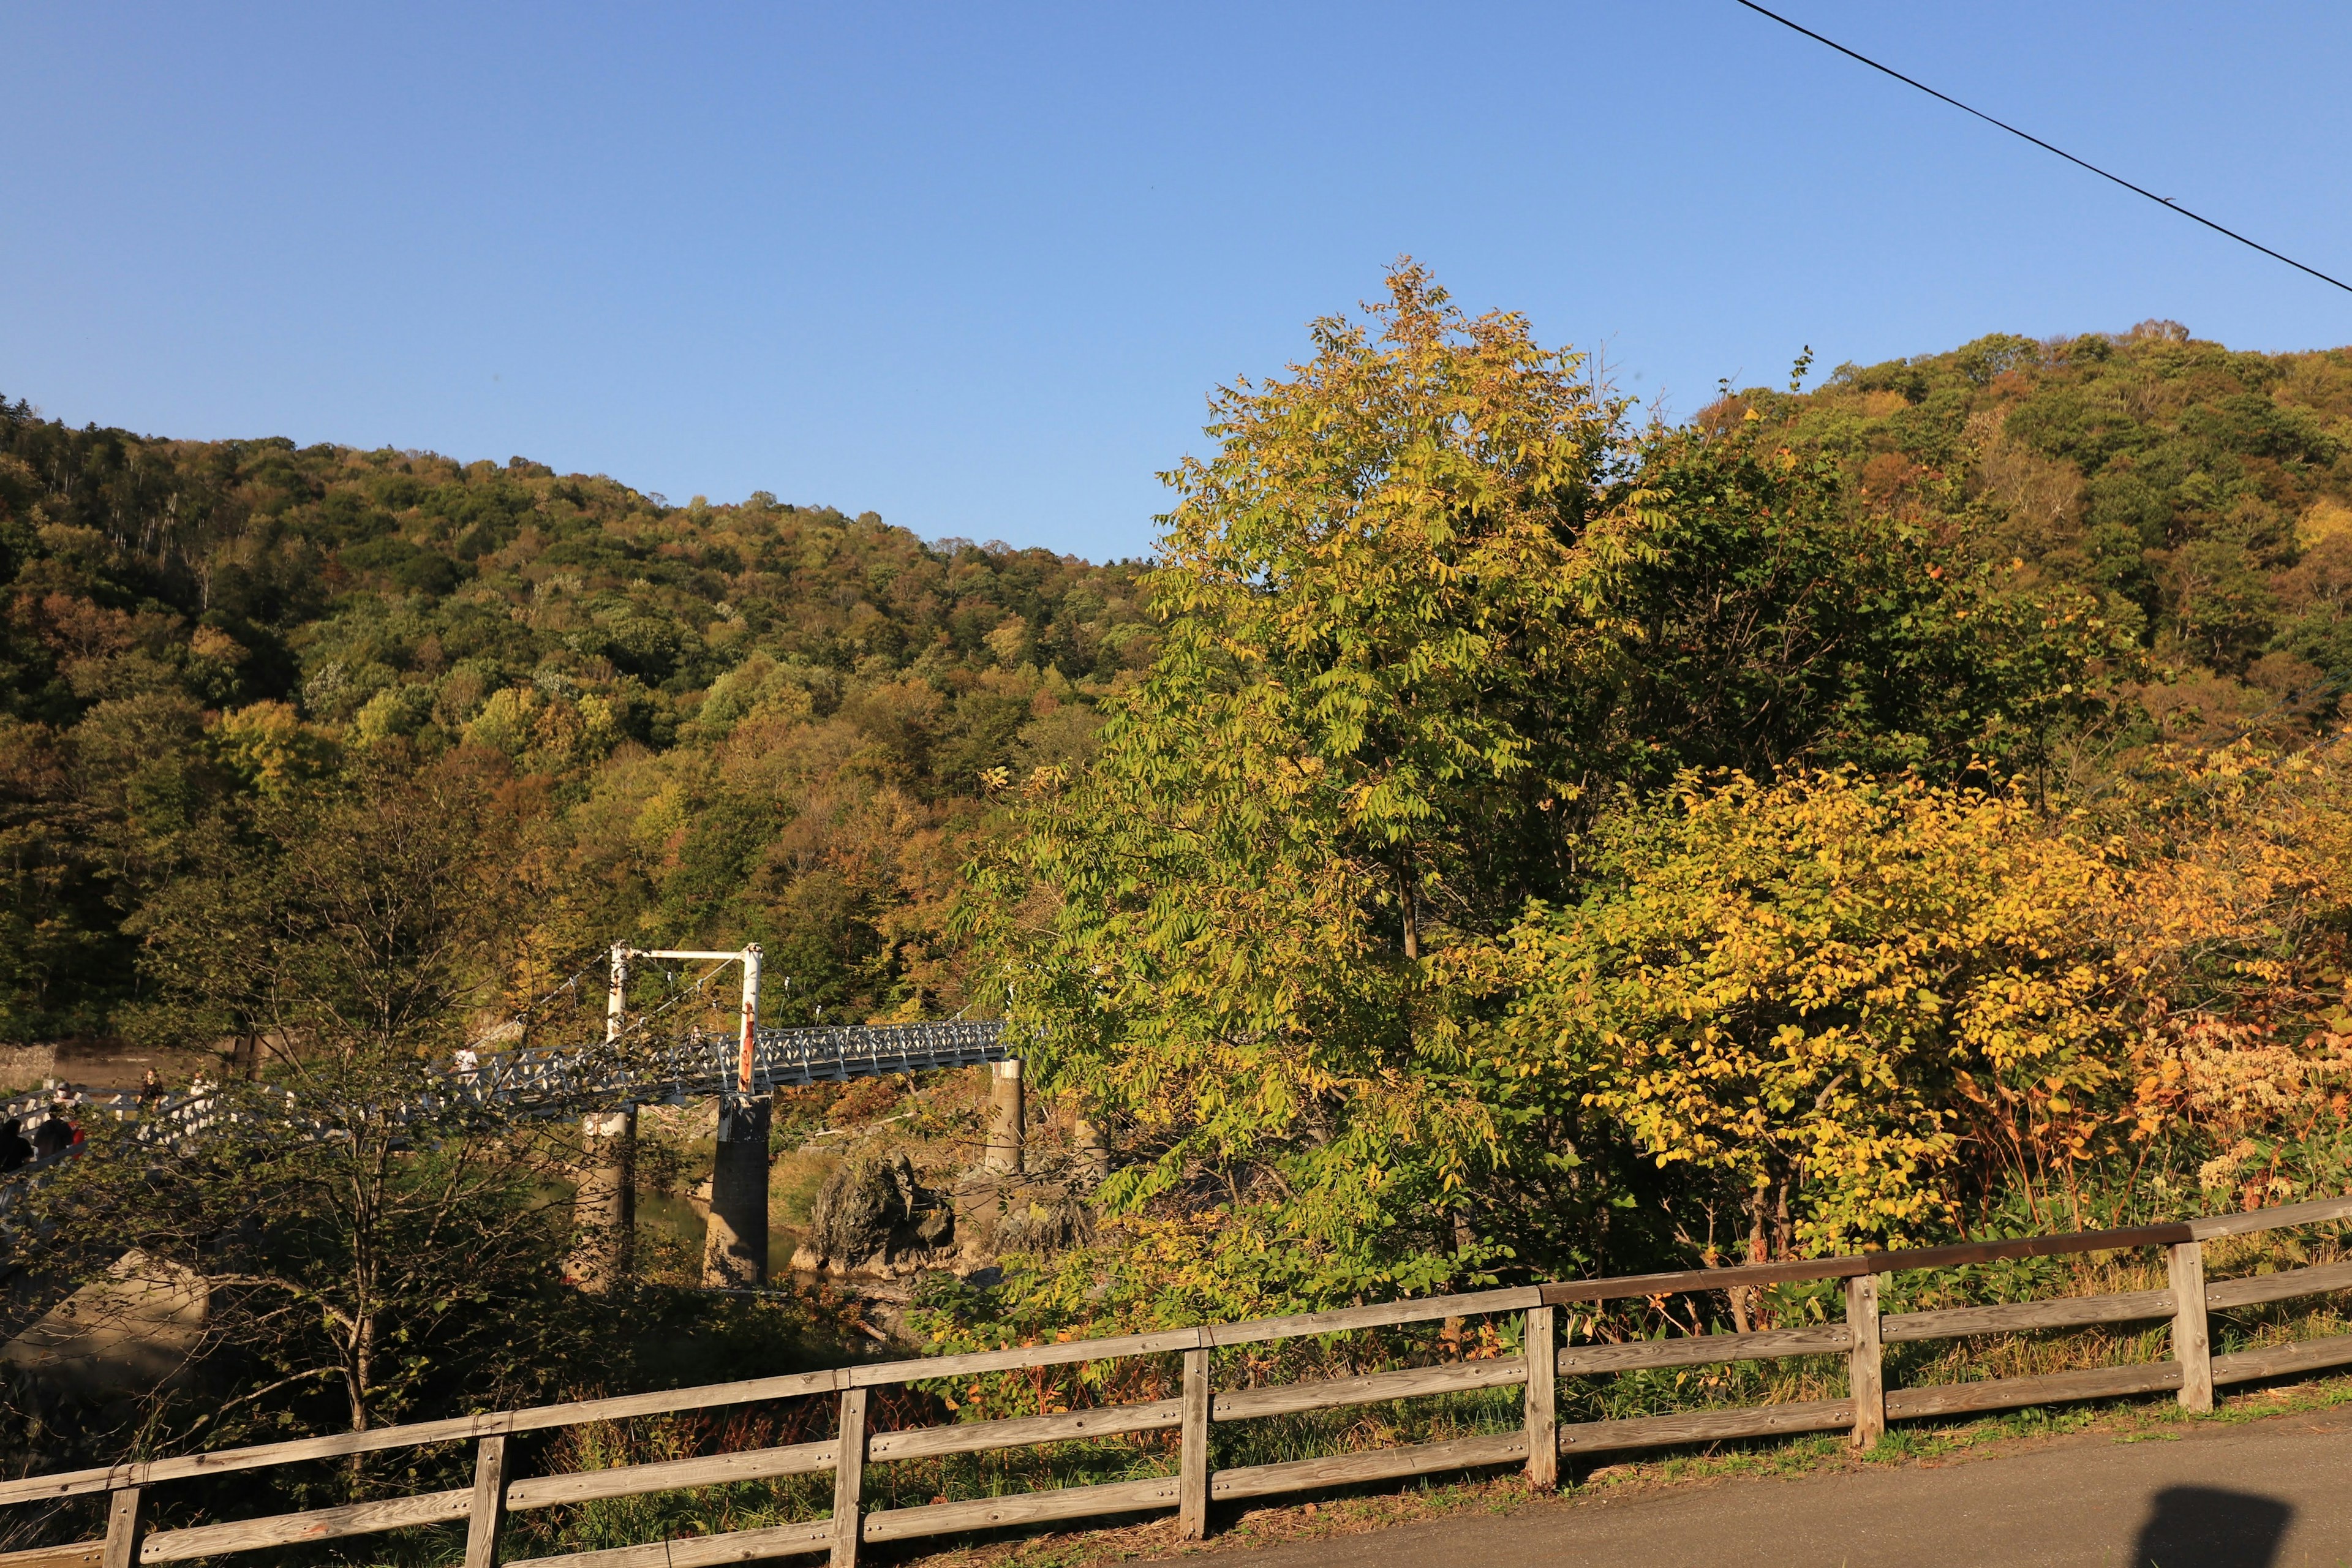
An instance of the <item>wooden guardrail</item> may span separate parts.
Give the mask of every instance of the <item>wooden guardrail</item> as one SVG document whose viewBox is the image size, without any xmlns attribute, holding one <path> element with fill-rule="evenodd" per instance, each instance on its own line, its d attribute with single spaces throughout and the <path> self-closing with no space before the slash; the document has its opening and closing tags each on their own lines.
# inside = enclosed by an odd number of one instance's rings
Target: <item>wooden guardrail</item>
<svg viewBox="0 0 2352 1568">
<path fill-rule="evenodd" d="M 2210 1410 L 2215 1386 L 2352 1363 L 2352 1334 L 2216 1356 L 2209 1349 L 2208 1311 L 2352 1289 L 2352 1261 L 2207 1283 L 2204 1241 L 2352 1217 L 2352 1197 L 2152 1226 L 1654 1275 L 1559 1282 L 1131 1336 L 889 1363 L 468 1416 L 0 1482 L 0 1507 L 106 1494 L 108 1527 L 102 1538 L 0 1556 L 0 1568 L 131 1568 L 428 1525 L 467 1523 L 466 1568 L 493 1568 L 509 1513 L 558 1505 L 831 1471 L 832 1516 L 796 1523 L 512 1563 L 507 1568 L 689 1568 L 823 1552 L 838 1566 L 856 1563 L 860 1545 L 1083 1518 L 1175 1509 L 1189 1537 L 1206 1534 L 1213 1503 L 1480 1467 L 1521 1465 L 1536 1486 L 1556 1485 L 1559 1457 L 1836 1429 L 1868 1447 L 1895 1421 L 2169 1390 L 2190 1410 Z M 151 1530 L 156 1489 L 175 1481 L 454 1441 L 476 1445 L 472 1487 L 268 1517 Z M 838 1407 L 833 1437 L 757 1450 L 550 1475 L 513 1474 L 509 1440 L 534 1431 L 802 1397 L 829 1397 Z M 1213 1425 L 1507 1385 L 1525 1388 L 1518 1429 L 1394 1448 L 1224 1469 L 1211 1468 Z M 1161 1430 L 1180 1434 L 1174 1475 L 871 1511 L 863 1505 L 868 1468 L 898 1461 Z M 871 1392 L 934 1379 L 1181 1354 L 1180 1396 L 1059 1414 L 887 1431 L 868 1429 Z M 1585 1423 L 1557 1419 L 1556 1378 L 1822 1354 L 1847 1358 L 1850 1393 L 1845 1398 Z M 1211 1357 L 1219 1349 L 1402 1325 L 1509 1314 L 1522 1317 L 1524 1353 L 1276 1386 L 1214 1389 Z M 1918 1388 L 1886 1387 L 1883 1347 L 1905 1342 L 2168 1319 L 2173 1356 L 2166 1362 Z M 2168 1289 L 1888 1315 L 1878 1310 L 1880 1276 L 2022 1258 L 2151 1247 L 2167 1250 Z M 1576 1304 L 1830 1279 L 1843 1280 L 1844 1321 L 1799 1328 L 1596 1344 L 1559 1344 L 1559 1310 Z"/>
</svg>

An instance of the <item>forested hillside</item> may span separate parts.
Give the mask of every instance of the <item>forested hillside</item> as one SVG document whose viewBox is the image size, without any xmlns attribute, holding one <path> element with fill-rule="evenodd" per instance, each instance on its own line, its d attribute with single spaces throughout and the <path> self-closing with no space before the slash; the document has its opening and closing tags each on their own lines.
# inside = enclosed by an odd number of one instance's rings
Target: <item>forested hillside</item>
<svg viewBox="0 0 2352 1568">
<path fill-rule="evenodd" d="M 675 507 L 602 478 L 556 475 L 543 467 L 260 440 L 204 443 L 59 426 L 18 404 L 0 414 L 0 739 L 9 893 L 0 931 L 0 1034 L 15 1041 L 105 1033 L 138 1024 L 135 914 L 205 812 L 362 750 L 420 762 L 467 744 L 499 758 L 558 907 L 543 912 L 550 959 L 614 932 L 677 942 L 763 941 L 797 979 L 785 1007 L 875 1014 L 961 994 L 939 935 L 963 823 L 993 769 L 1017 777 L 1087 754 L 1099 696 L 1150 665 L 1159 642 L 1133 568 L 912 536 L 877 519 L 776 502 Z M 2054 342 L 1994 335 L 1949 353 L 1838 371 L 1811 393 L 1746 390 L 1704 411 L 1695 431 L 1761 422 L 1890 532 L 1879 569 L 2000 573 L 2002 591 L 2076 584 L 2096 595 L 2100 705 L 2038 695 L 2084 720 L 2000 740 L 1961 694 L 1937 714 L 1913 683 L 1948 678 L 1898 649 L 1873 652 L 1892 684 L 1826 735 L 1765 733 L 1822 668 L 1770 670 L 1744 653 L 1790 628 L 1736 614 L 1645 655 L 1651 690 L 1617 692 L 1654 782 L 1682 763 L 1769 768 L 1798 757 L 1900 763 L 1993 742 L 2105 756 L 2144 739 L 2315 734 L 2352 683 L 2352 353 L 2237 353 L 2163 322 Z M 1680 527 L 1705 524 L 1677 450 L 1656 447 L 1649 481 L 1681 489 Z M 1657 588 L 1686 598 L 1725 587 L 1695 580 Z M 1757 590 L 1751 561 L 1729 585 Z"/>
<path fill-rule="evenodd" d="M 189 1026 L 155 1013 L 138 963 L 141 908 L 185 862 L 206 819 L 367 758 L 372 767 L 415 768 L 460 752 L 494 775 L 541 899 L 530 918 L 549 964 L 622 936 L 700 945 L 761 940 L 792 985 L 772 998 L 779 1016 L 870 1016 L 962 999 L 938 932 L 963 824 L 988 773 L 1083 757 L 1097 699 L 1152 658 L 1132 569 L 954 540 L 929 545 L 878 519 L 754 498 L 740 506 L 670 505 L 602 478 L 562 476 L 520 458 L 504 464 L 275 441 L 185 442 L 48 423 L 20 403 L 0 411 L 0 832 L 8 884 L 0 906 L 0 1037 L 22 1041 Z"/>
<path fill-rule="evenodd" d="M 1713 425 L 1756 410 L 1803 447 L 1832 454 L 1853 480 L 1856 505 L 1920 521 L 1975 556 L 2021 558 L 2032 575 L 2087 584 L 2151 662 L 2137 690 L 2146 710 L 2176 735 L 2305 734 L 2333 720 L 2352 681 L 2352 626 L 2344 616 L 2352 578 L 2352 350 L 2283 354 L 2235 353 L 2163 321 L 2116 336 L 2092 334 L 2050 343 L 1996 334 L 1949 353 L 1839 370 L 1822 389 L 1803 397 L 1758 391 L 1722 401 L 1701 418 Z"/>
<path fill-rule="evenodd" d="M 1996 335 L 1949 353 L 1725 395 L 1685 426 L 1648 427 L 1515 314 L 1466 315 L 1410 263 L 1364 319 L 1318 321 L 1303 363 L 1219 390 L 1148 568 L 943 541 L 770 498 L 687 507 L 530 463 L 68 430 L 16 404 L 0 421 L 1 1033 L 18 1040 L 116 1035 L 242 1052 L 236 1065 L 363 1121 L 419 1085 L 611 942 L 767 948 L 771 1019 L 1002 1015 L 1020 1045 L 1056 1221 L 979 1276 L 927 1280 L 908 1321 L 933 1345 L 977 1345 L 1328 1306 L 1480 1284 L 2130 1222 L 2352 1189 L 2352 352 L 2236 353 L 2165 323 L 2052 342 Z M 726 1301 L 562 1292 L 564 1130 L 461 1127 L 373 1169 L 412 1220 L 461 1198 L 485 1244 L 458 1284 L 423 1268 L 368 1310 L 413 1352 L 385 1382 L 303 1316 L 268 1374 L 223 1341 L 218 1386 L 256 1389 L 243 1432 L 455 1410 L 472 1386 L 588 1387 L 673 1375 L 617 1349 L 677 1343 L 644 1312 L 728 1313 Z M 351 1258 L 441 1256 L 341 1210 L 343 1184 L 280 1172 L 283 1287 L 355 1279 Z M 83 1160 L 41 1200 L 92 1271 L 171 1239 L 101 1180 L 147 1166 Z M 894 1084 L 852 1107 L 867 1157 L 907 1151 L 942 1184 L 970 1163 L 966 1110 Z M 251 1172 L 335 1154 L 326 1142 L 216 1168 L 190 1146 L 177 1254 L 194 1266 L 252 1210 Z M 1731 1326 L 1815 1321 L 1819 1299 L 1729 1291 Z M 538 1357 L 516 1325 L 562 1321 L 596 1355 Z M 1648 1303 L 1626 1303 L 1579 1331 L 1614 1339 L 1660 1331 Z M 643 973 L 632 1016 L 673 1028 L 671 975 Z M 1020 1381 L 964 1407 L 1030 1415 L 1046 1392 Z M 601 1033 L 596 1002 L 520 1022 Z M 349 1397 L 268 1393 L 331 1367 Z"/>
<path fill-rule="evenodd" d="M 1838 372 L 1811 390 L 1728 392 L 1685 427 L 1633 429 L 1572 354 L 1539 347 L 1517 316 L 1465 317 L 1410 266 L 1365 320 L 1318 322 L 1313 360 L 1219 395 L 1213 455 L 1184 465 L 1153 591 L 1167 625 L 1155 665 L 1113 711 L 1093 767 L 1029 779 L 983 876 L 986 938 L 1018 1023 L 1040 1039 L 1036 1078 L 1123 1131 L 1103 1242 L 1027 1272 L 970 1318 L 974 1336 L 1286 1310 L 1507 1278 L 1607 1273 L 2260 1204 L 2346 1184 L 2352 853 L 2341 700 L 2352 677 L 2352 353 L 2238 354 L 2166 323 L 2053 342 L 1996 335 L 1946 354 Z"/>
</svg>

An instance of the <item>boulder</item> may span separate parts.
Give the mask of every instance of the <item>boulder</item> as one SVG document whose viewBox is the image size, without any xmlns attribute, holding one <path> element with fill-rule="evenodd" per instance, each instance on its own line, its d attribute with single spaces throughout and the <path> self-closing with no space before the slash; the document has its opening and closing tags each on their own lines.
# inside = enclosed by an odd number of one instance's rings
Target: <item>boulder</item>
<svg viewBox="0 0 2352 1568">
<path fill-rule="evenodd" d="M 835 1170 L 818 1192 L 805 1244 L 795 1252 L 792 1267 L 803 1271 L 883 1276 L 936 1264 L 953 1240 L 953 1214 L 946 1196 L 922 1184 L 907 1154 L 899 1152 L 853 1159 Z"/>
</svg>

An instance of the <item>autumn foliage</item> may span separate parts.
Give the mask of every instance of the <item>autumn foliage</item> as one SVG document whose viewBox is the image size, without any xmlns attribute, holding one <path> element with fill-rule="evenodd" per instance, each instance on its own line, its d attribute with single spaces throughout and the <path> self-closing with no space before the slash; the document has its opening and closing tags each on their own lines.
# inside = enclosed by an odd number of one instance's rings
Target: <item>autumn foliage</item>
<svg viewBox="0 0 2352 1568">
<path fill-rule="evenodd" d="M 2114 479 L 2066 487 L 2037 455 L 2036 402 L 2105 411 L 2102 377 L 2137 386 L 2211 365 L 2172 337 L 1979 345 L 1903 374 L 1843 367 L 1823 394 L 1742 393 L 1685 427 L 1644 429 L 1515 315 L 1465 316 L 1409 265 L 1363 322 L 1318 322 L 1312 361 L 1219 395 L 1213 456 L 1183 465 L 1152 595 L 1165 641 L 1141 684 L 1113 698 L 1093 764 L 1006 781 L 1006 837 L 975 863 L 963 928 L 991 957 L 1045 1083 L 1119 1137 L 1102 1242 L 1019 1275 L 993 1309 L 1029 1325 L 1166 1321 L 1568 1272 L 1616 1272 L 2156 1216 L 2343 1189 L 2351 1016 L 2346 1012 L 2347 749 L 2306 707 L 2232 736 L 2207 721 L 2272 679 L 2242 644 L 2226 668 L 2195 659 L 2196 599 L 2085 561 L 2100 497 L 2152 494 L 2153 463 L 2209 462 L 2237 426 L 2192 417 L 2135 441 L 2100 426 Z M 2232 405 L 2232 419 L 2302 433 L 2233 462 L 2239 500 L 2187 481 L 2184 503 L 2251 520 L 2339 481 L 2315 425 Z M 2218 549 L 2200 520 L 2168 561 Z M 2199 730 L 2167 694 L 2200 689 Z"/>
</svg>

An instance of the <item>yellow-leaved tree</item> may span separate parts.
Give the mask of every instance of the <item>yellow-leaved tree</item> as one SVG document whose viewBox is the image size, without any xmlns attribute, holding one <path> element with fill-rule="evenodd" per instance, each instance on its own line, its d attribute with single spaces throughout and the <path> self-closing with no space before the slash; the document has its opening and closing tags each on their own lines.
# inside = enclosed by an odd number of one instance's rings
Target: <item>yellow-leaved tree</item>
<svg viewBox="0 0 2352 1568">
<path fill-rule="evenodd" d="M 1582 905 L 1538 914 L 1518 931 L 1514 957 L 1524 990 L 1502 1035 L 1507 1071 L 1574 1082 L 1659 1167 L 1685 1169 L 1684 1202 L 1717 1211 L 1691 1234 L 1736 1216 L 1750 1258 L 1919 1239 L 1953 1225 L 1970 1158 L 2030 1165 L 2097 1133 L 2131 1032 L 2129 978 L 2114 960 L 2120 879 L 2100 848 L 2043 823 L 2016 796 L 1838 773 L 1797 773 L 1769 787 L 1734 774 L 1621 813 L 1600 829 L 1601 880 Z"/>
</svg>

